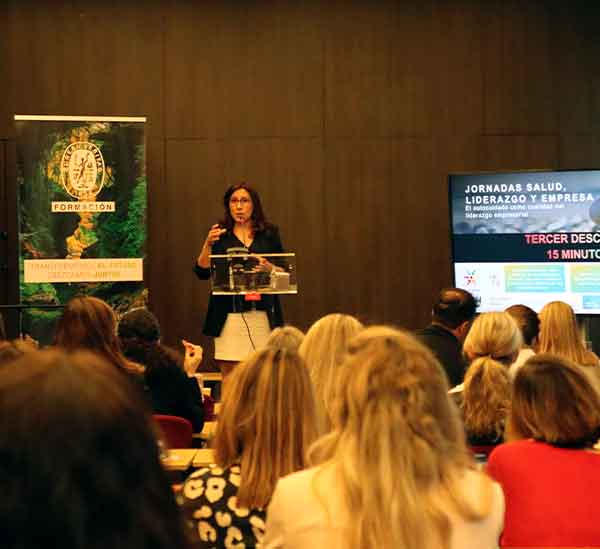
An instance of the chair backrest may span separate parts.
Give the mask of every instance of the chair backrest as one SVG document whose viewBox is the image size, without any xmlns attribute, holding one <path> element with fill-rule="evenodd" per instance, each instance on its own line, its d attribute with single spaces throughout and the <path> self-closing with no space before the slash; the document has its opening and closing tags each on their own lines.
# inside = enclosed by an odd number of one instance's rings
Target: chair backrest
<svg viewBox="0 0 600 549">
<path fill-rule="evenodd" d="M 152 416 L 158 424 L 163 434 L 166 445 L 170 448 L 187 448 L 192 447 L 192 433 L 193 431 L 191 422 L 183 417 L 156 414 Z"/>
</svg>

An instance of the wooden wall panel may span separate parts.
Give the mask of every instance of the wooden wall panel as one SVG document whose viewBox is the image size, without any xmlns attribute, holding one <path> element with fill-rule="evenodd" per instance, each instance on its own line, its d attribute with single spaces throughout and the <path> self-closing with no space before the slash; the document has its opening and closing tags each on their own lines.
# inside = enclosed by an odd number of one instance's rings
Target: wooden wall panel
<svg viewBox="0 0 600 549">
<path fill-rule="evenodd" d="M 559 139 L 555 136 L 484 136 L 480 138 L 483 157 L 480 170 L 498 171 L 546 169 L 558 169 Z"/>
<path fill-rule="evenodd" d="M 559 167 L 563 169 L 600 169 L 600 134 L 592 135 L 566 135 L 561 138 L 560 147 Z"/>
<path fill-rule="evenodd" d="M 416 241 L 423 242 L 432 236 L 428 226 L 432 207 L 437 208 L 439 204 L 430 204 L 429 198 L 431 151 L 428 139 L 395 139 L 391 140 L 337 140 L 327 143 L 325 160 L 327 184 L 325 188 L 326 219 L 325 228 L 330 253 L 326 256 L 329 290 L 324 298 L 328 310 L 355 314 L 368 322 L 385 322 L 413 326 L 422 318 L 420 296 L 423 290 L 441 281 L 430 278 L 429 266 L 435 261 L 436 247 L 415 245 Z"/>
<path fill-rule="evenodd" d="M 482 133 L 484 108 L 482 62 L 483 26 L 483 9 L 481 1 L 472 0 L 447 2 L 443 0 L 438 0 L 434 7 L 431 38 L 435 53 L 431 61 L 432 69 L 431 129 L 434 134 L 455 135 L 478 135 Z"/>
<path fill-rule="evenodd" d="M 432 1 L 410 3 L 391 1 L 369 2 L 353 0 L 336 0 L 326 3 L 327 19 L 325 23 L 325 132 L 327 136 L 344 137 L 421 136 L 430 134 L 429 102 L 431 94 L 432 53 L 430 49 L 432 34 Z"/>
<path fill-rule="evenodd" d="M 167 13 L 166 34 L 167 136 L 172 137 L 214 137 L 315 136 L 320 134 L 322 125 L 322 50 L 319 13 L 313 2 L 301 3 L 293 1 L 240 2 L 229 0 L 224 2 L 203 2 L 173 1 Z"/>
<path fill-rule="evenodd" d="M 484 80 L 483 98 L 485 106 L 484 134 L 547 134 L 556 133 L 558 125 L 558 112 L 556 108 L 555 89 L 556 85 L 552 69 L 552 47 L 555 39 L 548 9 L 549 2 L 541 0 L 522 2 L 518 0 L 495 0 L 486 3 L 484 18 L 483 66 Z"/>
<path fill-rule="evenodd" d="M 2 140 L 0 149 L 2 154 L 1 176 L 4 180 L 3 190 L 0 202 L 0 206 L 2 221 L 2 226 L 0 230 L 6 230 L 8 238 L 2 247 L 3 253 L 1 262 L 6 262 L 9 267 L 8 272 L 0 272 L 0 290 L 4 304 L 18 304 L 18 286 L 19 282 L 18 261 L 18 233 L 16 203 L 17 205 L 16 188 L 12 182 L 16 179 L 16 148 L 14 142 L 7 140 Z M 9 310 L 4 316 L 8 336 L 13 339 L 19 335 L 17 310 Z"/>
<path fill-rule="evenodd" d="M 10 135 L 12 122 L 10 113 L 11 105 L 10 98 L 12 94 L 9 92 L 10 86 L 10 75 L 8 66 L 10 55 L 8 44 L 8 35 L 9 31 L 8 16 L 8 6 L 3 1 L 0 5 L 0 83 L 3 89 L 3 94 L 4 100 L 0 101 L 0 139 L 5 139 Z"/>
<path fill-rule="evenodd" d="M 148 131 L 150 135 L 162 135 L 162 90 L 163 80 L 160 0 L 151 0 L 141 9 L 132 2 L 95 3 L 79 2 L 75 3 L 23 2 L 12 0 L 9 4 L 7 41 L 10 52 L 10 114 L 53 114 L 149 116 Z"/>
<path fill-rule="evenodd" d="M 166 207 L 167 192 L 165 170 L 164 140 L 157 138 L 146 138 L 146 169 L 148 185 L 147 203 L 147 241 L 145 271 L 145 277 L 149 293 L 149 302 L 152 309 L 159 319 L 162 326 L 166 329 L 170 321 L 171 311 L 170 300 L 173 286 L 169 283 L 168 274 L 168 264 L 164 257 L 169 245 L 168 235 L 169 231 L 168 217 L 169 213 Z"/>
<path fill-rule="evenodd" d="M 557 103 L 561 133 L 571 134 L 584 133 L 600 133 L 600 34 L 597 29 L 600 22 L 600 4 L 577 1 L 566 3 L 558 3 L 553 12 L 553 38 L 551 49 L 554 61 L 554 78 L 559 99 Z"/>
</svg>

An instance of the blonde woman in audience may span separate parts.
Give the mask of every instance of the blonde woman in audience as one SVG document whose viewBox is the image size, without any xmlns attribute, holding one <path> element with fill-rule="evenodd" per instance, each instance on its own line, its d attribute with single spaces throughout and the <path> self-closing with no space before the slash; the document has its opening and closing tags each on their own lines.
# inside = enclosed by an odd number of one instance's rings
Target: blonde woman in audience
<svg viewBox="0 0 600 549">
<path fill-rule="evenodd" d="M 520 329 L 512 317 L 507 312 L 490 312 L 479 315 L 473 323 L 463 345 L 464 351 L 471 363 L 480 358 L 491 358 L 507 367 L 514 362 L 519 353 L 523 341 Z"/>
<path fill-rule="evenodd" d="M 412 335 L 386 327 L 371 327 L 356 336 L 350 344 L 347 357 L 341 369 L 339 400 L 333 411 L 333 430 L 318 441 L 309 452 L 315 467 L 289 476 L 279 481 L 270 505 L 264 546 L 268 549 L 332 548 L 357 549 L 489 549 L 497 547 L 497 540 L 502 529 L 503 499 L 500 487 L 474 468 L 464 440 L 464 433 L 457 410 L 448 396 L 448 385 L 446 375 L 432 353 Z"/>
<path fill-rule="evenodd" d="M 298 350 L 305 336 L 301 330 L 293 326 L 289 325 L 275 328 L 270 334 L 265 346 L 272 348 L 282 348 L 298 352 Z"/>
<path fill-rule="evenodd" d="M 288 350 L 265 348 L 234 368 L 225 388 L 223 404 L 214 441 L 216 467 L 200 469 L 191 474 L 184 484 L 180 497 L 180 503 L 192 529 L 190 533 L 192 547 L 254 547 L 260 544 L 264 531 L 266 510 L 276 483 L 280 477 L 304 468 L 306 450 L 316 437 L 316 421 L 313 391 L 305 364 L 297 353 Z"/>
<path fill-rule="evenodd" d="M 358 320 L 352 316 L 344 314 L 335 313 L 324 316 L 313 324 L 308 331 L 299 349 L 299 353 L 304 359 L 309 370 L 315 393 L 320 424 L 320 428 L 326 432 L 331 425 L 332 406 L 339 383 L 337 378 L 340 365 L 344 358 L 349 340 L 364 328 Z"/>
<path fill-rule="evenodd" d="M 559 301 L 554 301 L 545 305 L 540 312 L 540 329 L 538 347 L 539 353 L 550 353 L 567 359 L 580 365 L 596 365 L 600 362 L 597 355 L 586 348 L 577 325 L 576 315 L 569 304 Z"/>
<path fill-rule="evenodd" d="M 600 360 L 596 354 L 586 349 L 583 339 L 577 325 L 577 320 L 572 308 L 566 303 L 559 301 L 554 301 L 545 305 L 539 313 L 540 321 L 540 330 L 538 346 L 538 353 L 550 353 L 564 358 L 578 365 L 593 387 L 600 393 Z"/>
<path fill-rule="evenodd" d="M 466 373 L 462 393 L 461 407 L 469 444 L 473 446 L 488 446 L 500 443 L 503 436 L 504 426 L 510 403 L 510 394 L 511 388 L 508 367 L 514 362 L 522 346 L 522 336 L 519 328 L 511 316 L 505 312 L 491 312 L 479 315 L 472 325 L 463 347 L 470 363 Z"/>
<path fill-rule="evenodd" d="M 492 446 L 501 443 L 503 439 L 506 418 L 510 407 L 511 395 L 511 381 L 507 367 L 497 361 L 490 358 L 479 358 L 468 369 L 465 377 L 461 407 L 468 443 L 472 446 Z"/>
<path fill-rule="evenodd" d="M 514 380 L 512 405 L 507 428 L 507 439 L 511 442 L 498 446 L 491 454 L 487 468 L 488 472 L 502 485 L 506 500 L 506 515 L 501 547 L 600 547 L 600 530 L 596 502 L 600 487 L 600 454 L 594 448 L 600 435 L 600 398 L 581 372 L 581 368 L 566 359 L 551 354 L 537 354 L 526 362 L 518 371 Z"/>
<path fill-rule="evenodd" d="M 509 371 L 511 377 L 515 377 L 516 372 L 530 357 L 535 355 L 534 349 L 537 345 L 540 321 L 536 312 L 526 305 L 518 304 L 509 307 L 505 310 L 515 321 L 521 331 L 523 342 L 522 346 L 516 359 L 510 366 Z"/>
</svg>

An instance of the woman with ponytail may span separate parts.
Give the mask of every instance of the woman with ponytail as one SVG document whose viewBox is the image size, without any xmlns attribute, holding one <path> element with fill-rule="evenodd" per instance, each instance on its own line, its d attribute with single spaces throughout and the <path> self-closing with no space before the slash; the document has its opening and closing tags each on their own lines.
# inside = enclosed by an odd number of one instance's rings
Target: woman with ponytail
<svg viewBox="0 0 600 549">
<path fill-rule="evenodd" d="M 480 315 L 473 324 L 464 344 L 464 351 L 471 362 L 465 375 L 461 407 L 469 444 L 473 446 L 489 446 L 499 444 L 503 438 L 505 421 L 510 407 L 511 382 L 508 368 L 515 360 L 522 345 L 522 337 L 520 329 L 512 317 L 507 312 L 491 312 Z"/>
<path fill-rule="evenodd" d="M 411 335 L 388 327 L 377 326 L 363 330 L 350 342 L 347 356 L 340 369 L 339 390 L 332 412 L 333 430 L 315 443 L 309 452 L 309 459 L 314 467 L 279 480 L 270 505 L 264 547 L 269 548 L 333 547 L 352 549 L 494 549 L 502 529 L 504 506 L 501 488 L 475 468 L 465 444 L 464 433 L 456 407 L 448 396 L 448 383 L 444 372 L 432 353 Z"/>
</svg>

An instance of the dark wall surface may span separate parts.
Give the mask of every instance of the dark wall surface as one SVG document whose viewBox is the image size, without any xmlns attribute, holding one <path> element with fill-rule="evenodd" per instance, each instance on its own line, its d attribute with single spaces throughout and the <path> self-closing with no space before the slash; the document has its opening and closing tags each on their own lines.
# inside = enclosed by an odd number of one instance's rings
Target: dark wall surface
<svg viewBox="0 0 600 549">
<path fill-rule="evenodd" d="M 484 170 L 600 168 L 600 9 L 595 2 L 573 1 L 464 0 L 372 1 L 365 0 L 197 1 L 171 0 L 86 2 L 7 0 L 0 8 L 0 80 L 4 98 L 0 103 L 0 143 L 6 150 L 14 141 L 12 114 L 147 115 L 147 165 L 149 180 L 149 245 L 147 274 L 152 306 L 161 320 L 167 342 L 183 336 L 198 341 L 207 301 L 208 285 L 195 279 L 191 269 L 209 226 L 221 215 L 220 200 L 227 185 L 246 179 L 260 190 L 267 214 L 280 227 L 286 248 L 297 253 L 301 295 L 284 299 L 287 322 L 306 328 L 321 315 L 335 311 L 357 314 L 366 322 L 386 322 L 414 328 L 427 322 L 432 300 L 440 287 L 452 284 L 447 195 L 447 173 Z"/>
</svg>

